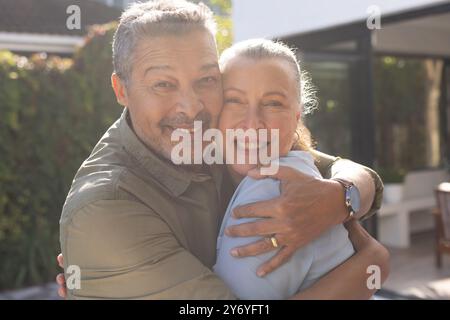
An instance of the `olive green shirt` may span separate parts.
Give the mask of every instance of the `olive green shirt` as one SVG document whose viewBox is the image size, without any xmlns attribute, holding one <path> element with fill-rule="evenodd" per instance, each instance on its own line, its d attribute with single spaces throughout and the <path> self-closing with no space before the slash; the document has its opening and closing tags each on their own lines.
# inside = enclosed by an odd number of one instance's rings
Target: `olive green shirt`
<svg viewBox="0 0 450 320">
<path fill-rule="evenodd" d="M 209 173 L 194 173 L 159 157 L 142 143 L 135 134 L 129 123 L 127 110 L 106 132 L 77 172 L 63 208 L 60 223 L 60 240 L 66 272 L 69 265 L 77 265 L 81 270 L 81 289 L 68 289 L 68 299 L 234 299 L 233 295 L 220 278 L 211 271 L 216 259 L 216 242 L 223 214 L 234 190 L 224 170 L 224 166 L 214 165 L 209 167 Z M 338 158 L 316 153 L 317 165 L 324 177 L 330 177 L 331 167 Z M 383 184 L 376 173 L 367 168 L 373 176 L 377 189 L 377 195 L 369 215 L 379 209 Z"/>
</svg>

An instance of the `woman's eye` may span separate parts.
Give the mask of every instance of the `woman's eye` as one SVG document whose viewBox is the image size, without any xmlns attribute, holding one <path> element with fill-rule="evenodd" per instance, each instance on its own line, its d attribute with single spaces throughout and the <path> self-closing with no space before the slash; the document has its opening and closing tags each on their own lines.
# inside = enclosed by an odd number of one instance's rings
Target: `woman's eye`
<svg viewBox="0 0 450 320">
<path fill-rule="evenodd" d="M 278 107 L 282 106 L 282 103 L 278 101 L 272 100 L 274 101 L 268 101 L 262 104 L 265 106 L 269 106 Z"/>
<path fill-rule="evenodd" d="M 235 98 L 226 98 L 225 101 L 225 103 L 232 104 L 239 104 L 242 102 L 239 99 Z"/>
</svg>

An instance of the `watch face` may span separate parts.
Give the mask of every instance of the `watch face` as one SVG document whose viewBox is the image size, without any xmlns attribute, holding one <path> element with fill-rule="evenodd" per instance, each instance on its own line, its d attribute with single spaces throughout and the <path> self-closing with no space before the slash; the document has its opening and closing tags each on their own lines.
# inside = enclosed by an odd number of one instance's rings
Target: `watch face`
<svg viewBox="0 0 450 320">
<path fill-rule="evenodd" d="M 354 212 L 358 212 L 360 210 L 361 204 L 360 195 L 359 191 L 357 187 L 353 185 L 353 186 L 350 187 L 348 191 L 349 193 L 351 204 L 351 206 Z"/>
</svg>

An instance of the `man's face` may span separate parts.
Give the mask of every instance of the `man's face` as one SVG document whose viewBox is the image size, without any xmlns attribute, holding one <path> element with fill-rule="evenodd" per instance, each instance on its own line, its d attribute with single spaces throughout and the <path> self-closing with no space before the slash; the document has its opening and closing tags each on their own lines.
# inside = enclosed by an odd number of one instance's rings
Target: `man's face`
<svg viewBox="0 0 450 320">
<path fill-rule="evenodd" d="M 193 132 L 194 122 L 199 120 L 203 122 L 203 130 L 217 126 L 217 120 L 223 104 L 223 92 L 216 47 L 213 36 L 205 31 L 195 31 L 179 36 L 172 35 L 139 40 L 134 53 L 131 76 L 128 88 L 123 88 L 123 83 L 113 76 L 113 85 L 120 103 L 128 107 L 135 132 L 141 140 L 158 154 L 170 160 L 171 150 L 178 142 L 171 142 L 171 133 L 178 128 L 186 129 Z"/>
</svg>

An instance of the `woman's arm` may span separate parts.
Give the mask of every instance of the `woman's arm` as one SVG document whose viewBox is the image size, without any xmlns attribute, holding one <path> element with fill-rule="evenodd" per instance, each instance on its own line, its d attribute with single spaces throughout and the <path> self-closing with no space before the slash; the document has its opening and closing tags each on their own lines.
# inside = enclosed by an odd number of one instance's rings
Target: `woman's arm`
<svg viewBox="0 0 450 320">
<path fill-rule="evenodd" d="M 381 284 L 385 281 L 389 273 L 389 254 L 386 248 L 369 235 L 357 221 L 353 220 L 347 223 L 346 227 L 349 232 L 349 237 L 356 251 L 355 255 L 327 274 L 306 290 L 300 292 L 291 298 L 297 300 L 341 300 L 368 299 L 375 293 L 376 289 L 369 289 L 367 285 L 367 280 L 371 274 L 367 273 L 368 266 L 373 265 L 379 266 L 381 273 Z"/>
</svg>

